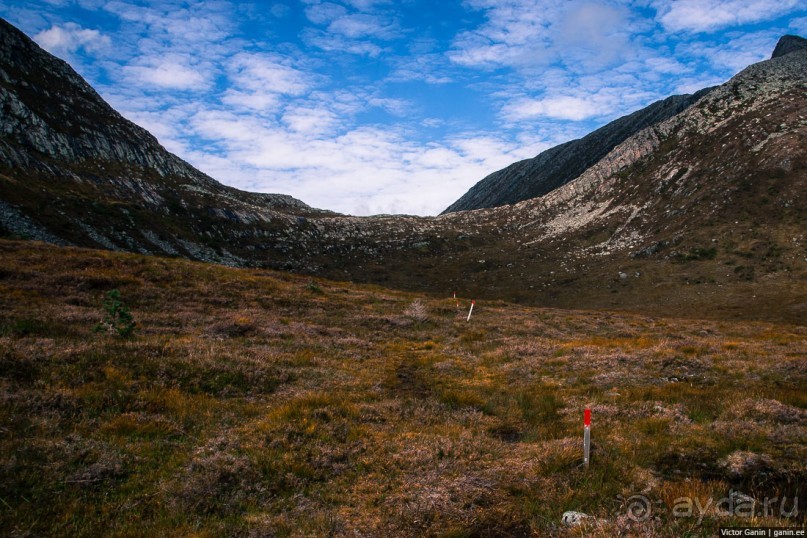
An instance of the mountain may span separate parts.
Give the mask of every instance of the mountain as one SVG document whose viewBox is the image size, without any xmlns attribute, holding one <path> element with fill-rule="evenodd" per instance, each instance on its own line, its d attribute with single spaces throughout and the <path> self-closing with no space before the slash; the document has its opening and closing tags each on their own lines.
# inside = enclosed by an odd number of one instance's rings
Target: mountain
<svg viewBox="0 0 807 538">
<path fill-rule="evenodd" d="M 690 98 L 672 98 L 638 114 L 650 125 L 626 137 L 569 182 L 540 197 L 501 207 L 455 212 L 431 218 L 406 216 L 350 217 L 314 209 L 290 197 L 248 193 L 224 186 L 167 152 L 149 134 L 119 116 L 66 64 L 51 56 L 6 23 L 0 29 L 0 235 L 82 246 L 174 256 L 239 266 L 265 267 L 423 292 L 564 307 L 621 309 L 684 316 L 764 319 L 802 323 L 807 313 L 807 179 L 807 110 L 807 51 L 787 44 L 799 41 L 785 37 L 785 52 L 745 69 L 725 84 Z"/>
<path fill-rule="evenodd" d="M 628 136 L 572 181 L 542 196 L 510 205 L 424 218 L 400 216 L 357 218 L 322 212 L 286 196 L 246 193 L 223 186 L 164 150 L 149 134 L 120 117 L 73 71 L 6 25 L 0 24 L 0 510 L 0 528 L 6 536 L 401 536 L 706 536 L 729 524 L 747 525 L 739 510 L 765 505 L 766 514 L 753 522 L 775 528 L 805 525 L 796 500 L 807 493 L 806 409 L 807 299 L 807 51 L 789 37 L 772 59 L 752 65 L 678 113 Z M 592 460 L 586 470 L 579 440 L 582 409 L 592 410 Z M 699 511 L 714 498 L 739 508 L 730 518 L 717 510 Z M 681 517 L 682 497 L 698 501 L 698 516 Z M 580 526 L 564 528 L 570 509 Z M 470 322 L 466 314 L 471 299 L 478 299 Z M 54 246 L 27 239 L 92 247 Z"/>
<path fill-rule="evenodd" d="M 531 159 L 520 161 L 489 175 L 477 183 L 464 195 L 446 209 L 443 213 L 494 207 L 515 203 L 544 195 L 576 178 L 624 140 L 643 129 L 661 122 L 678 114 L 707 94 L 712 88 L 706 88 L 691 95 L 673 96 L 650 105 L 645 108 L 611 122 L 580 139 L 571 141 L 552 148 Z M 807 48 L 807 40 L 799 36 L 787 35 L 781 38 L 772 54 L 774 58 Z"/>
<path fill-rule="evenodd" d="M 520 161 L 487 176 L 471 188 L 468 192 L 446 209 L 443 213 L 503 206 L 542 196 L 574 179 L 596 163 L 623 141 L 641 130 L 678 114 L 709 92 L 712 88 L 707 88 L 694 94 L 674 96 L 654 103 L 641 110 L 620 118 L 596 130 L 583 138 L 565 143 L 547 150 L 532 159 Z"/>
<path fill-rule="evenodd" d="M 801 51 L 807 49 L 807 40 L 799 36 L 791 35 L 784 35 L 779 41 L 772 54 L 771 58 L 777 58 L 793 52 Z"/>
<path fill-rule="evenodd" d="M 188 256 L 230 263 L 243 261 L 225 251 L 213 248 L 203 239 L 216 224 L 224 221 L 242 225 L 258 221 L 270 226 L 275 220 L 322 213 L 287 195 L 248 193 L 224 186 L 164 149 L 151 134 L 119 115 L 69 65 L 47 53 L 16 28 L 0 18 L 0 106 L 3 112 L 0 134 L 0 222 L 8 232 L 58 243 Z"/>
</svg>

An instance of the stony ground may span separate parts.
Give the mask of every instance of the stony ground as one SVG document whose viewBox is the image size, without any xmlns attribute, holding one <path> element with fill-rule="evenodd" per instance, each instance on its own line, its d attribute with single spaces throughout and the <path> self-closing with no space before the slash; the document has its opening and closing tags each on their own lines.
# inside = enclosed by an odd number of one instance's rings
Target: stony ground
<svg viewBox="0 0 807 538">
<path fill-rule="evenodd" d="M 478 300 L 470 322 L 465 321 L 470 300 L 417 295 L 254 270 L 241 270 L 181 261 L 0 240 L 0 534 L 7 536 L 584 536 L 713 536 L 719 524 L 804 525 L 804 506 L 791 516 L 794 495 L 805 499 L 807 419 L 805 388 L 806 327 L 758 323 L 685 320 L 623 314 L 531 308 Z M 125 320 L 112 320 L 113 332 L 95 332 L 106 316 L 104 298 L 114 288 L 138 325 L 129 337 L 117 335 Z M 591 468 L 582 467 L 582 413 L 589 406 L 593 412 Z M 581 527 L 564 528 L 560 518 L 567 509 L 586 513 Z"/>
</svg>

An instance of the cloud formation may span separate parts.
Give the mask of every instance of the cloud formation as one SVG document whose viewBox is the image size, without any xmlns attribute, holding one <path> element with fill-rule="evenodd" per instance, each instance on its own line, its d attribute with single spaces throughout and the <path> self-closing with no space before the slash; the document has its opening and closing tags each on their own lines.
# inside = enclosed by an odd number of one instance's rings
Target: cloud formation
<svg viewBox="0 0 807 538">
<path fill-rule="evenodd" d="M 668 31 L 674 32 L 679 31 L 704 32 L 711 31 L 721 28 L 762 21 L 787 14 L 799 8 L 804 9 L 803 3 L 797 0 L 661 0 L 653 3 L 658 12 L 658 19 Z"/>
<path fill-rule="evenodd" d="M 567 96 L 557 96 L 538 99 L 522 99 L 508 103 L 503 110 L 504 117 L 512 122 L 537 117 L 544 117 L 565 120 L 577 121 L 602 115 L 604 108 L 594 101 L 582 98 Z"/>
<path fill-rule="evenodd" d="M 318 137 L 316 131 L 289 129 L 256 121 L 252 118 L 225 113 L 202 112 L 193 119 L 193 127 L 201 136 L 220 142 L 225 148 L 225 161 L 200 155 L 194 161 L 210 171 L 215 171 L 254 190 L 266 190 L 268 185 L 281 186 L 281 190 L 305 200 L 328 201 L 327 207 L 354 214 L 404 213 L 435 214 L 455 200 L 457 191 L 466 188 L 468 176 L 479 178 L 513 162 L 536 154 L 550 145 L 536 141 L 527 141 L 514 150 L 508 141 L 494 136 L 476 136 L 470 134 L 423 146 L 406 138 L 404 133 L 372 127 L 359 127 L 336 136 Z M 233 176 L 230 164 L 232 159 L 245 165 Z M 323 177 L 328 177 L 329 191 L 322 192 Z M 374 196 L 367 196 L 368 187 L 374 191 Z M 414 188 L 418 196 L 411 196 Z"/>
<path fill-rule="evenodd" d="M 124 66 L 123 71 L 127 81 L 144 87 L 154 86 L 166 89 L 200 91 L 206 89 L 210 82 L 208 77 L 203 70 L 194 66 L 194 60 L 186 55 L 173 54 L 163 57 L 151 56 L 135 61 L 134 65 Z"/>
<path fill-rule="evenodd" d="M 56 55 L 68 56 L 82 48 L 91 54 L 108 48 L 111 44 L 111 38 L 97 30 L 83 28 L 77 24 L 71 22 L 60 26 L 53 26 L 35 35 L 34 38 L 43 48 Z"/>
<path fill-rule="evenodd" d="M 466 0 L 459 2 L 368 0 L 276 0 L 262 4 L 223 0 L 0 0 L 0 14 L 76 67 L 114 107 L 155 134 L 165 146 L 220 181 L 242 189 L 291 194 L 312 205 L 353 214 L 388 213 L 437 214 L 487 174 L 551 146 L 581 136 L 609 121 L 671 94 L 694 91 L 726 80 L 745 65 L 768 57 L 779 35 L 806 31 L 807 10 L 794 0 L 644 0 L 638 3 L 625 0 Z"/>
<path fill-rule="evenodd" d="M 323 50 L 331 52 L 340 52 L 377 58 L 384 50 L 383 42 L 396 39 L 402 36 L 401 30 L 395 18 L 388 9 L 379 7 L 391 3 L 386 1 L 368 0 L 352 0 L 339 4 L 332 2 L 321 2 L 317 0 L 303 0 L 309 6 L 305 8 L 305 16 L 317 27 L 304 29 L 303 36 L 306 42 Z"/>
</svg>

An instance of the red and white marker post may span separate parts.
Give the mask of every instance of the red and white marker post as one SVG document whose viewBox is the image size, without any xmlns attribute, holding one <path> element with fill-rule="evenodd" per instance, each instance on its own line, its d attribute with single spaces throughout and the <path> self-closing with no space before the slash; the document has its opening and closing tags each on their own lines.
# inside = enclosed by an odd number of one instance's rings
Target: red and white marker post
<svg viewBox="0 0 807 538">
<path fill-rule="evenodd" d="M 475 304 L 475 300 L 472 300 L 471 305 L 468 316 L 466 321 L 470 321 L 470 320 L 473 310 Z"/>
<path fill-rule="evenodd" d="M 584 411 L 584 464 L 587 470 L 589 466 L 590 458 L 590 436 L 591 414 L 591 410 L 587 408 Z"/>
</svg>

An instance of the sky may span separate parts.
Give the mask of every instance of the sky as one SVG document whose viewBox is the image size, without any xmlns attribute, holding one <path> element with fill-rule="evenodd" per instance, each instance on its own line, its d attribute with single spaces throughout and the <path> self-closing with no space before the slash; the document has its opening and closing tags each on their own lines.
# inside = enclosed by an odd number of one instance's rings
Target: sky
<svg viewBox="0 0 807 538">
<path fill-rule="evenodd" d="M 437 215 L 486 175 L 563 142 L 580 137 L 610 121 L 670 95 L 690 92 L 726 81 L 749 64 L 769 58 L 780 35 L 807 35 L 807 5 L 801 0 L 270 0 L 255 2 L 219 0 L 0 0 L 0 15 L 32 37 L 42 47 L 71 64 L 118 112 L 153 133 L 165 147 L 224 184 L 250 191 L 289 194 L 315 207 L 356 215 L 393 214 Z"/>
</svg>

